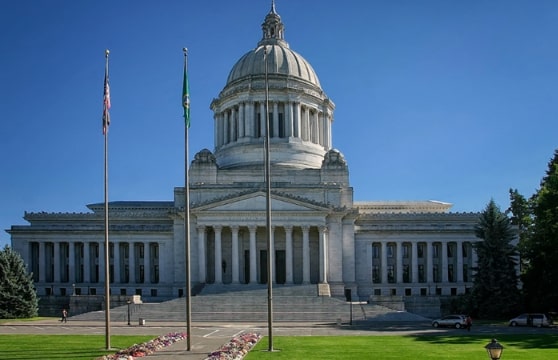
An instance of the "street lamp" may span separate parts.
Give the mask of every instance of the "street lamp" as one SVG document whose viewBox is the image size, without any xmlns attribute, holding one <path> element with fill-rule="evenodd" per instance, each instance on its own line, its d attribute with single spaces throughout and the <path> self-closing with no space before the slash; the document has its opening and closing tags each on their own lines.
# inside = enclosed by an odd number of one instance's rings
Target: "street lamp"
<svg viewBox="0 0 558 360">
<path fill-rule="evenodd" d="M 131 301 L 129 300 L 127 300 L 127 314 L 128 326 L 130 326 L 131 325 L 130 320 L 130 307 Z"/>
<path fill-rule="evenodd" d="M 492 339 L 490 343 L 485 346 L 485 348 L 491 360 L 499 360 L 502 354 L 504 347 L 499 343 L 498 343 L 496 339 Z"/>
</svg>

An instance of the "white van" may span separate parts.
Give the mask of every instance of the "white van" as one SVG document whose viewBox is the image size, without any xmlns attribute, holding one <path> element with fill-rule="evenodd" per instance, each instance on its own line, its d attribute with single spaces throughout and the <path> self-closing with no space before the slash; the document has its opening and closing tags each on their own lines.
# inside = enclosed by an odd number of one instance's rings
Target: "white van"
<svg viewBox="0 0 558 360">
<path fill-rule="evenodd" d="M 549 319 L 545 314 L 539 313 L 524 313 L 510 320 L 509 323 L 510 326 L 526 326 L 543 327 L 547 327 L 551 325 L 551 321 Z"/>
</svg>

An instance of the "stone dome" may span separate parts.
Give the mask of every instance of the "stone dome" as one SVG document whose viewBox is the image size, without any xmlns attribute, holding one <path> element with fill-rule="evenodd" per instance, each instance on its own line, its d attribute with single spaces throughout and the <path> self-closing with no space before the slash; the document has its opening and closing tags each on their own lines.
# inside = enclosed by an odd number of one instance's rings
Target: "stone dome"
<svg viewBox="0 0 558 360">
<path fill-rule="evenodd" d="M 268 74 L 277 74 L 295 77 L 308 82 L 319 88 L 321 87 L 319 80 L 314 70 L 308 61 L 304 59 L 301 55 L 290 49 L 288 45 L 276 44 L 271 44 L 271 46 L 267 46 L 267 58 Z M 229 74 L 227 81 L 227 85 L 239 80 L 256 75 L 265 76 L 264 49 L 266 48 L 265 44 L 259 46 L 255 49 L 248 52 L 241 57 L 233 67 Z"/>
<path fill-rule="evenodd" d="M 252 76 L 265 75 L 265 65 L 264 58 L 267 58 L 267 67 L 268 75 L 278 74 L 296 78 L 307 82 L 321 89 L 320 83 L 316 74 L 309 62 L 304 59 L 301 55 L 290 49 L 289 45 L 284 39 L 284 26 L 279 15 L 276 13 L 274 1 L 272 7 L 270 11 L 267 15 L 262 25 L 263 35 L 262 40 L 258 43 L 256 48 L 243 55 L 232 68 L 227 79 L 227 85 Z M 263 54 L 267 50 L 267 57 Z"/>
</svg>

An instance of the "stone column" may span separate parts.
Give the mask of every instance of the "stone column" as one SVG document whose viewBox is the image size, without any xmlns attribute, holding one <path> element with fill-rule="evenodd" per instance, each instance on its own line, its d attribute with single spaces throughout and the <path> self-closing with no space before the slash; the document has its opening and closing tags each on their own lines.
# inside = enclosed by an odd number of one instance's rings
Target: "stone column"
<svg viewBox="0 0 558 360">
<path fill-rule="evenodd" d="M 231 108 L 231 119 L 230 117 L 231 123 L 231 129 L 230 142 L 234 142 L 237 141 L 237 137 L 238 131 L 237 133 L 238 127 L 238 114 L 236 108 L 232 107 L 234 108 Z"/>
<path fill-rule="evenodd" d="M 90 275 L 91 262 L 90 255 L 90 246 L 89 242 L 83 242 L 83 282 L 85 283 L 89 283 L 91 282 Z"/>
<path fill-rule="evenodd" d="M 216 148 L 218 148 L 220 146 L 219 133 L 219 123 L 218 118 L 219 120 L 219 115 L 218 113 L 214 113 L 214 143 Z"/>
<path fill-rule="evenodd" d="M 229 143 L 230 141 L 229 119 L 229 112 L 228 108 L 225 112 L 224 110 L 223 127 L 223 144 L 225 145 Z"/>
<path fill-rule="evenodd" d="M 328 281 L 327 273 L 328 269 L 328 241 L 327 243 L 328 227 L 322 226 L 318 228 L 319 233 L 319 237 L 320 241 L 319 242 L 320 264 L 320 283 L 327 283 Z"/>
<path fill-rule="evenodd" d="M 69 243 L 68 254 L 68 258 L 69 276 L 68 280 L 71 284 L 76 282 L 76 278 L 75 249 L 75 242 L 69 240 L 68 245 Z"/>
<path fill-rule="evenodd" d="M 255 128 L 254 119 L 254 101 L 250 101 L 245 104 L 245 137 L 249 137 L 250 138 L 254 137 Z"/>
<path fill-rule="evenodd" d="M 301 106 L 299 102 L 296 102 L 292 105 L 294 105 L 294 109 L 293 130 L 293 137 L 299 138 L 302 139 L 301 132 Z"/>
<path fill-rule="evenodd" d="M 310 284 L 310 258 L 309 235 L 309 231 L 310 227 L 305 225 L 306 226 L 302 226 L 303 242 L 303 284 Z"/>
<path fill-rule="evenodd" d="M 235 284 L 239 283 L 239 247 L 238 240 L 239 226 L 235 225 L 231 227 L 232 235 L 232 283 Z"/>
<path fill-rule="evenodd" d="M 432 246 L 433 246 L 432 242 L 428 241 L 425 243 L 426 259 L 426 275 L 427 283 L 431 283 L 434 281 L 433 276 L 433 251 Z"/>
<path fill-rule="evenodd" d="M 39 252 L 38 256 L 39 256 L 38 260 L 39 264 L 39 282 L 45 283 L 46 279 L 46 262 L 45 243 L 41 241 L 40 243 L 39 241 Z"/>
<path fill-rule="evenodd" d="M 463 281 L 463 251 L 462 247 L 463 245 L 461 241 L 456 242 L 456 243 L 457 269 L 456 268 L 457 279 L 456 277 L 457 282 L 462 283 Z"/>
<path fill-rule="evenodd" d="M 293 136 L 293 124 L 294 126 L 293 119 L 293 106 L 292 102 L 288 101 L 286 101 L 284 105 L 285 106 L 284 110 L 285 118 L 285 124 L 286 128 L 285 130 L 285 134 L 287 138 Z"/>
<path fill-rule="evenodd" d="M 120 244 L 117 242 L 113 242 L 113 260 L 112 258 L 113 264 L 113 270 L 114 274 L 113 275 L 114 279 L 114 283 L 119 283 L 121 282 L 120 271 Z"/>
<path fill-rule="evenodd" d="M 278 138 L 279 136 L 279 119 L 278 106 L 278 102 L 273 102 L 273 138 Z"/>
<path fill-rule="evenodd" d="M 256 234 L 257 226 L 248 226 L 249 231 L 250 241 L 249 247 L 250 265 L 250 284 L 254 284 L 257 283 L 257 272 L 256 239 Z"/>
<path fill-rule="evenodd" d="M 266 133 L 265 134 L 266 124 L 266 113 L 265 104 L 264 102 L 260 102 L 260 133 L 258 137 L 265 137 Z"/>
<path fill-rule="evenodd" d="M 448 243 L 444 241 L 445 242 L 441 242 L 441 251 L 442 265 L 441 269 L 442 273 L 441 272 L 442 277 L 441 279 L 442 283 L 447 284 L 448 282 L 448 256 L 447 247 Z"/>
<path fill-rule="evenodd" d="M 396 283 L 401 284 L 403 281 L 403 266 L 402 247 L 402 242 L 400 241 L 396 241 Z"/>
<path fill-rule="evenodd" d="M 380 253 L 381 259 L 381 282 L 382 284 L 386 284 L 388 283 L 387 264 L 387 242 L 385 241 L 381 241 L 381 255 Z"/>
<path fill-rule="evenodd" d="M 148 242 L 143 244 L 144 248 L 144 283 L 149 284 L 151 283 L 150 272 L 151 268 L 150 244 L 149 242 Z"/>
<path fill-rule="evenodd" d="M 135 284 L 136 282 L 135 265 L 136 267 L 135 250 L 135 246 L 134 242 L 130 242 L 128 247 L 129 255 L 128 259 L 129 279 L 129 283 L 131 284 Z"/>
<path fill-rule="evenodd" d="M 53 242 L 53 251 L 54 255 L 53 264 L 53 281 L 56 283 L 60 283 L 61 276 L 60 261 L 60 243 L 58 242 Z"/>
<path fill-rule="evenodd" d="M 98 252 L 98 277 L 96 282 L 98 283 L 103 282 L 104 284 L 105 276 L 105 243 L 106 242 L 102 241 L 98 243 L 97 243 L 99 251 Z"/>
<path fill-rule="evenodd" d="M 416 283 L 420 282 L 419 281 L 418 276 L 418 255 L 417 244 L 414 240 L 411 244 L 411 282 Z"/>
<path fill-rule="evenodd" d="M 245 135 L 245 106 L 244 102 L 239 104 L 238 117 L 238 139 L 242 139 Z"/>
<path fill-rule="evenodd" d="M 200 283 L 206 283 L 206 248 L 205 244 L 206 242 L 205 238 L 206 232 L 206 226 L 197 226 L 198 236 L 198 277 Z"/>
<path fill-rule="evenodd" d="M 293 247 L 292 238 L 293 226 L 285 226 L 286 244 L 286 284 L 293 284 Z"/>
<path fill-rule="evenodd" d="M 215 236 L 215 284 L 222 284 L 222 258 L 221 239 L 221 235 L 222 227 L 220 226 L 214 226 Z"/>
</svg>

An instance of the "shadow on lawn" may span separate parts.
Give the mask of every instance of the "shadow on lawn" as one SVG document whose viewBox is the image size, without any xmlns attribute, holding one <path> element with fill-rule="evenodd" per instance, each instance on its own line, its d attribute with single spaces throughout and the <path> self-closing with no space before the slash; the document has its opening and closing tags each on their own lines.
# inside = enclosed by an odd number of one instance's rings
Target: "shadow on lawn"
<svg viewBox="0 0 558 360">
<path fill-rule="evenodd" d="M 558 334 L 492 334 L 496 339 L 505 346 L 513 347 L 523 349 L 558 349 Z M 478 343 L 480 338 L 488 343 L 491 340 L 484 335 L 473 335 L 463 334 L 455 336 L 443 335 L 416 335 L 408 336 L 416 339 L 416 341 L 427 342 L 434 344 L 457 344 Z"/>
</svg>

